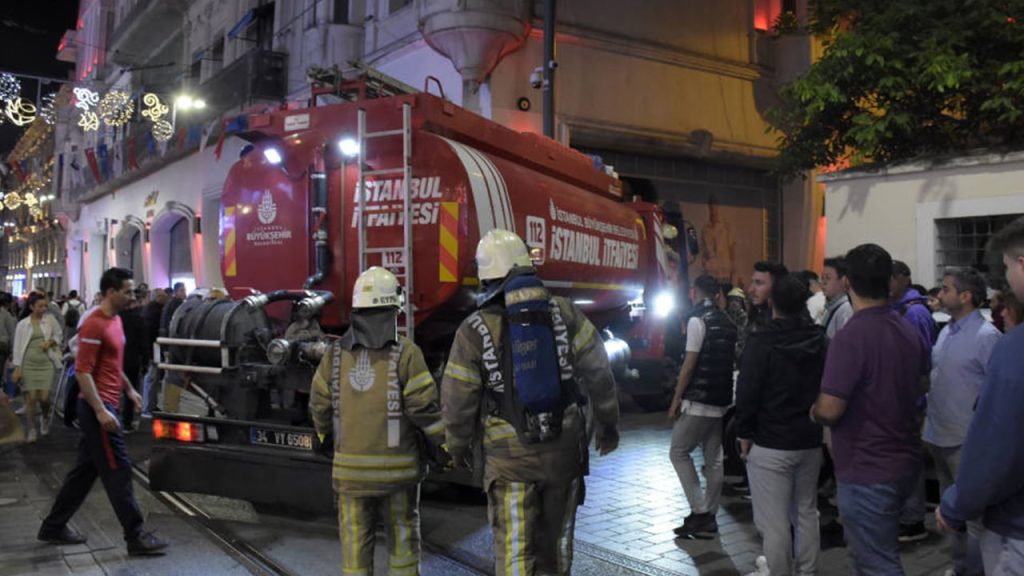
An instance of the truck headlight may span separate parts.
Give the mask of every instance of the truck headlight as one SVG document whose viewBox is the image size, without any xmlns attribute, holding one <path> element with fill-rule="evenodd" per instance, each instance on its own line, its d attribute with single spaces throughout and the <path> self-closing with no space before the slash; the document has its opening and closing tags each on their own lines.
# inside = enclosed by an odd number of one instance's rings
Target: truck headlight
<svg viewBox="0 0 1024 576">
<path fill-rule="evenodd" d="M 675 304 L 675 296 L 671 291 L 665 290 L 656 295 L 653 304 L 653 310 L 656 317 L 663 318 L 669 315 L 674 310 Z"/>
</svg>

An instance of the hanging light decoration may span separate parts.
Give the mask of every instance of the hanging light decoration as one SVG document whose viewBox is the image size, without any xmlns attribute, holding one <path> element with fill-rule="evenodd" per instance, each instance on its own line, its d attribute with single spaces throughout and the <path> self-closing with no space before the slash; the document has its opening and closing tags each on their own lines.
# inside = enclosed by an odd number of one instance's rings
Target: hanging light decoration
<svg viewBox="0 0 1024 576">
<path fill-rule="evenodd" d="M 143 103 L 147 108 L 141 112 L 142 116 L 149 119 L 154 123 L 158 121 L 170 111 L 167 105 L 160 102 L 159 97 L 153 93 L 148 93 L 143 96 Z"/>
<path fill-rule="evenodd" d="M 20 81 L 13 75 L 9 73 L 2 73 L 0 76 L 0 100 L 6 101 L 10 101 L 18 98 L 21 91 Z"/>
<path fill-rule="evenodd" d="M 3 201 L 4 204 L 8 209 L 13 210 L 17 209 L 22 203 L 22 199 L 18 192 L 10 192 L 5 195 Z"/>
<path fill-rule="evenodd" d="M 95 112 L 91 111 L 86 111 L 81 114 L 77 125 L 85 131 L 96 131 L 99 127 L 99 118 Z"/>
<path fill-rule="evenodd" d="M 127 123 L 130 119 L 134 111 L 134 102 L 126 92 L 118 90 L 113 90 L 109 92 L 99 101 L 98 108 L 99 115 L 106 124 L 112 127 L 117 127 Z"/>
<path fill-rule="evenodd" d="M 32 206 L 29 210 L 30 215 L 35 218 L 41 218 L 43 214 L 42 208 L 38 206 Z"/>
<path fill-rule="evenodd" d="M 38 112 L 38 117 L 44 121 L 47 125 L 53 125 L 56 120 L 56 108 L 55 103 L 56 93 L 51 93 L 44 96 L 41 101 Z"/>
<path fill-rule="evenodd" d="M 38 204 L 38 200 L 33 192 L 29 191 L 24 195 L 23 202 L 26 205 L 30 207 L 36 206 Z"/>
<path fill-rule="evenodd" d="M 173 135 L 173 128 L 171 124 L 164 120 L 159 120 L 154 123 L 152 130 L 153 137 L 160 142 L 167 142 Z"/>
<path fill-rule="evenodd" d="M 37 108 L 34 104 L 23 98 L 18 97 L 15 99 L 7 101 L 5 113 L 8 119 L 17 126 L 24 126 L 31 123 L 36 119 Z"/>
<path fill-rule="evenodd" d="M 73 89 L 75 97 L 75 107 L 79 108 L 84 111 L 87 111 L 98 104 L 99 100 L 99 94 L 87 88 L 81 87 L 77 87 Z"/>
</svg>

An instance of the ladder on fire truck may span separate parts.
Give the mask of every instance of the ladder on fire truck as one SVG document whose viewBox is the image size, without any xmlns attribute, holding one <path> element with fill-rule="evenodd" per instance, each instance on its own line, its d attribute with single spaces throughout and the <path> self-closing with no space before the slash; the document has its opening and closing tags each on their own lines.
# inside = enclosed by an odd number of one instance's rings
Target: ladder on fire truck
<svg viewBox="0 0 1024 576">
<path fill-rule="evenodd" d="M 399 280 L 405 293 L 404 320 L 399 319 L 398 332 L 410 339 L 414 339 L 414 308 L 413 304 L 414 284 L 412 249 L 413 218 L 411 190 L 412 174 L 412 105 L 407 102 L 402 105 L 402 128 L 368 133 L 366 122 L 366 111 L 362 107 L 358 111 L 358 141 L 359 151 L 357 195 L 358 227 L 358 250 L 360 271 L 366 270 L 369 255 L 380 254 L 381 265 L 392 271 Z M 366 178 L 371 177 L 387 176 L 401 174 L 403 178 L 402 208 L 397 209 L 391 206 L 382 206 L 379 210 L 365 211 L 366 195 Z M 399 213 L 402 224 L 402 244 L 395 246 L 369 246 L 367 242 L 367 217 L 383 213 Z M 400 137 L 403 142 L 403 166 L 368 170 L 364 160 L 368 142 L 379 139 Z M 393 260 L 395 255 L 399 255 L 398 263 Z"/>
</svg>

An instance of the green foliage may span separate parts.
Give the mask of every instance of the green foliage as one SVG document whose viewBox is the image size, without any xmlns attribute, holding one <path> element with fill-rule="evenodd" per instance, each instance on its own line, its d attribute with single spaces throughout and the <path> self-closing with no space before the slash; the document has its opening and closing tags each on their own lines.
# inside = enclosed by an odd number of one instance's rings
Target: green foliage
<svg viewBox="0 0 1024 576">
<path fill-rule="evenodd" d="M 810 28 L 824 42 L 824 55 L 801 77 L 781 90 L 783 105 L 770 113 L 770 120 L 780 135 L 779 172 L 790 177 L 804 170 L 847 162 L 853 165 L 897 162 L 925 155 L 947 154 L 977 148 L 1024 147 L 1024 0 L 816 0 L 811 7 L 815 16 Z"/>
</svg>

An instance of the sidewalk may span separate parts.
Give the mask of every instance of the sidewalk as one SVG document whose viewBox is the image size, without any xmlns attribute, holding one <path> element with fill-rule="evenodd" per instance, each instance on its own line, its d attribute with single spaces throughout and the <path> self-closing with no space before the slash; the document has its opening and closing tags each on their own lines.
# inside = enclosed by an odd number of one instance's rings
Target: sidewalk
<svg viewBox="0 0 1024 576">
<path fill-rule="evenodd" d="M 163 557 L 145 558 L 128 557 L 121 530 L 102 486 L 98 481 L 84 504 L 71 522 L 72 526 L 89 538 L 86 544 L 74 546 L 55 546 L 36 541 L 36 535 L 42 518 L 47 514 L 63 478 L 75 460 L 78 432 L 67 429 L 60 423 L 55 423 L 50 435 L 33 444 L 0 446 L 0 576 L 34 575 L 38 576 L 132 574 L 249 574 L 246 569 L 183 518 L 154 498 L 139 484 L 135 483 L 135 493 L 147 522 L 147 529 L 154 530 L 170 542 L 169 554 Z M 128 437 L 128 443 L 135 454 L 145 442 L 143 433 Z"/>
<path fill-rule="evenodd" d="M 723 575 L 746 574 L 755 570 L 755 558 L 761 554 L 761 542 L 753 523 L 751 503 L 725 488 L 717 518 L 720 531 L 718 537 L 704 540 L 676 540 L 671 528 L 681 524 L 689 509 L 677 477 L 668 457 L 671 429 L 663 414 L 643 414 L 625 406 L 619 450 L 605 457 L 591 456 L 591 474 L 587 479 L 586 503 L 578 510 L 576 537 L 577 545 L 597 547 L 673 574 L 694 575 Z M 901 547 L 901 560 L 908 576 L 940 575 L 952 567 L 946 538 L 936 530 L 933 515 L 928 514 L 925 521 L 930 535 L 925 541 Z M 819 576 L 837 576 L 851 574 L 847 552 L 841 541 L 831 541 L 822 537 Z M 829 521 L 835 511 L 821 507 L 821 524 Z M 698 468 L 703 464 L 699 454 L 696 459 Z"/>
</svg>

